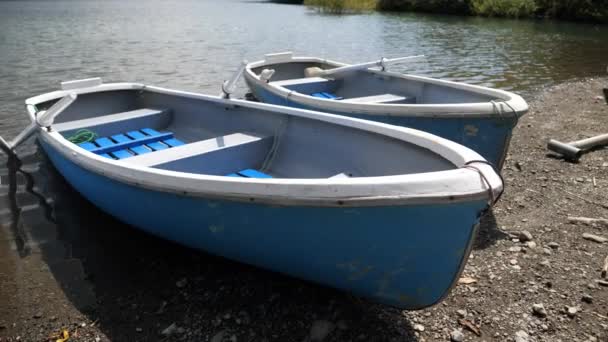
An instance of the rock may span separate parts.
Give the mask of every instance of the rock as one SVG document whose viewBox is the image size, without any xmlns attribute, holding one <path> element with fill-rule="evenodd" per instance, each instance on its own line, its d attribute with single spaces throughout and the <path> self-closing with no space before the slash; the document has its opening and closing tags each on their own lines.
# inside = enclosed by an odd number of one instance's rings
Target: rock
<svg viewBox="0 0 608 342">
<path fill-rule="evenodd" d="M 226 336 L 226 331 L 224 330 L 217 332 L 211 339 L 210 342 L 222 342 L 222 339 L 223 341 L 225 334 Z"/>
<path fill-rule="evenodd" d="M 523 231 L 521 231 L 518 236 L 519 240 L 522 242 L 532 241 L 533 240 L 533 236 L 532 235 L 529 231 L 525 230 Z"/>
<path fill-rule="evenodd" d="M 43 316 L 42 312 L 36 312 L 33 316 L 33 318 L 38 319 L 42 318 Z"/>
<path fill-rule="evenodd" d="M 167 303 L 166 301 L 162 301 L 159 307 L 155 313 L 157 314 L 161 314 L 164 313 Z"/>
<path fill-rule="evenodd" d="M 188 282 L 187 278 L 183 278 L 179 280 L 176 282 L 176 286 L 179 288 L 182 288 L 186 286 Z"/>
<path fill-rule="evenodd" d="M 525 331 L 521 330 L 515 333 L 515 342 L 528 342 L 529 340 L 529 336 Z"/>
<path fill-rule="evenodd" d="M 590 304 L 593 302 L 593 297 L 591 295 L 585 294 L 584 294 L 581 299 L 584 302 Z"/>
<path fill-rule="evenodd" d="M 170 336 L 176 333 L 178 327 L 177 326 L 175 323 L 173 323 L 170 325 L 161 332 L 161 335 L 166 336 Z"/>
<path fill-rule="evenodd" d="M 331 333 L 334 328 L 334 324 L 328 321 L 322 320 L 314 321 L 310 330 L 310 341 L 322 341 Z"/>
<path fill-rule="evenodd" d="M 547 255 L 551 255 L 552 253 L 552 251 L 548 248 L 543 248 L 543 254 Z"/>
<path fill-rule="evenodd" d="M 608 238 L 588 233 L 583 233 L 582 237 L 587 240 L 593 241 L 599 243 L 603 243 L 608 241 Z"/>
<path fill-rule="evenodd" d="M 461 317 L 463 318 L 467 316 L 467 311 L 462 309 L 461 310 L 457 310 L 457 314 Z"/>
<path fill-rule="evenodd" d="M 575 317 L 578 311 L 578 308 L 576 307 L 567 307 L 567 311 L 566 312 L 568 316 L 568 317 L 573 318 Z"/>
<path fill-rule="evenodd" d="M 464 284 L 466 285 L 476 283 L 477 281 L 476 279 L 469 277 L 462 277 L 458 280 L 458 284 Z"/>
<path fill-rule="evenodd" d="M 528 241 L 526 244 L 527 247 L 531 249 L 535 249 L 537 246 L 536 242 L 532 241 Z"/>
<path fill-rule="evenodd" d="M 516 259 L 512 259 L 508 262 L 512 265 L 517 265 L 518 261 Z"/>
<path fill-rule="evenodd" d="M 510 247 L 509 250 L 511 252 L 521 252 L 522 248 L 523 247 L 517 246 L 512 246 L 514 247 Z"/>
<path fill-rule="evenodd" d="M 602 280 L 597 280 L 597 284 L 601 286 L 608 287 L 608 281 Z"/>
<path fill-rule="evenodd" d="M 136 327 L 135 331 L 139 333 L 143 332 L 143 329 L 139 327 Z"/>
<path fill-rule="evenodd" d="M 543 318 L 547 316 L 547 312 L 543 304 L 533 304 L 532 308 L 533 314 L 539 317 Z"/>
<path fill-rule="evenodd" d="M 426 329 L 425 328 L 423 325 L 419 324 L 415 324 L 413 327 L 414 330 L 417 331 L 422 332 Z"/>
<path fill-rule="evenodd" d="M 559 248 L 559 244 L 556 242 L 550 242 L 546 245 L 552 249 L 557 249 Z"/>
<path fill-rule="evenodd" d="M 450 336 L 452 342 L 460 342 L 464 341 L 464 337 L 465 337 L 461 330 L 453 330 Z"/>
</svg>

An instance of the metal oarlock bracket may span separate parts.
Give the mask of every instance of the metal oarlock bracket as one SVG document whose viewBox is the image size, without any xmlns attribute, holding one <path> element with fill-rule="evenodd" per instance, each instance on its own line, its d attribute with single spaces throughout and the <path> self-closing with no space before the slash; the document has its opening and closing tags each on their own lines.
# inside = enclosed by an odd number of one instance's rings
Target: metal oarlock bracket
<svg viewBox="0 0 608 342">
<path fill-rule="evenodd" d="M 53 123 L 55 118 L 60 114 L 77 99 L 77 94 L 71 93 L 62 98 L 54 104 L 48 110 L 40 112 L 37 116 L 34 122 L 31 123 L 11 141 L 7 142 L 4 138 L 0 137 L 0 147 L 5 153 L 14 155 L 14 149 L 33 134 L 40 127 L 50 128 Z"/>
</svg>

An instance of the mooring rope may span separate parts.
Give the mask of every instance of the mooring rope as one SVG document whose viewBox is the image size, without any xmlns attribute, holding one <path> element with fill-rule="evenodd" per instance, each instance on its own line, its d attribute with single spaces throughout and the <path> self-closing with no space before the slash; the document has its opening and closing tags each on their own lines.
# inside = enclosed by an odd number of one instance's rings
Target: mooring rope
<svg viewBox="0 0 608 342">
<path fill-rule="evenodd" d="M 96 133 L 87 129 L 80 129 L 73 135 L 67 138 L 67 140 L 75 144 L 78 144 L 86 142 L 91 142 L 97 137 Z"/>
<path fill-rule="evenodd" d="M 505 185 L 504 178 L 492 163 L 488 161 L 484 160 L 472 160 L 465 163 L 462 168 L 472 169 L 470 170 L 476 171 L 487 185 L 488 187 L 490 197 L 492 204 L 495 204 L 502 196 L 505 190 Z M 502 188 L 498 196 L 495 196 L 491 184 L 487 178 L 479 168 L 473 165 L 473 163 L 480 163 L 488 165 L 494 170 L 500 179 L 502 183 Z"/>
</svg>

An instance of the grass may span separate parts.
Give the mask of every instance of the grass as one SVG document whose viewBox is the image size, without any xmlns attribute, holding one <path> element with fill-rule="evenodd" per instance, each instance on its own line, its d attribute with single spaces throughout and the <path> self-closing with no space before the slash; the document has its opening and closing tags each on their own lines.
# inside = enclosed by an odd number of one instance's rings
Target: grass
<svg viewBox="0 0 608 342">
<path fill-rule="evenodd" d="M 533 16 L 536 12 L 538 8 L 534 0 L 471 0 L 470 3 L 471 13 L 483 16 L 492 16 L 511 17 L 516 18 Z"/>
</svg>

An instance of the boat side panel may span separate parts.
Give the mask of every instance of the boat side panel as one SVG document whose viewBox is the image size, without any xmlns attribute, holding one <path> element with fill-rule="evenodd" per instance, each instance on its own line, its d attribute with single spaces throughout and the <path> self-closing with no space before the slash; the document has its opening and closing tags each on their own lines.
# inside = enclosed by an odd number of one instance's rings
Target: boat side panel
<svg viewBox="0 0 608 342">
<path fill-rule="evenodd" d="M 88 171 L 71 162 L 41 141 L 43 147 L 58 170 L 81 194 L 101 209 L 123 221 L 155 235 L 215 254 L 342 289 L 391 305 L 408 309 L 418 309 L 434 304 L 444 296 L 457 278 L 466 259 L 478 217 L 487 204 L 481 201 L 444 205 L 344 208 L 325 208 L 288 206 L 282 207 L 239 202 L 217 201 L 148 190 L 115 181 Z"/>
<path fill-rule="evenodd" d="M 513 129 L 517 123 L 518 118 L 515 114 L 491 115 L 487 117 L 472 117 L 468 118 L 458 117 L 443 118 L 439 116 L 407 116 L 385 115 L 372 115 L 332 112 L 332 113 L 381 122 L 420 130 L 437 135 L 461 144 L 474 150 L 494 165 L 501 169 L 507 151 Z M 267 91 L 252 82 L 249 85 L 255 97 L 263 102 L 298 108 L 322 111 L 327 111 L 320 107 L 307 107 Z"/>
</svg>

